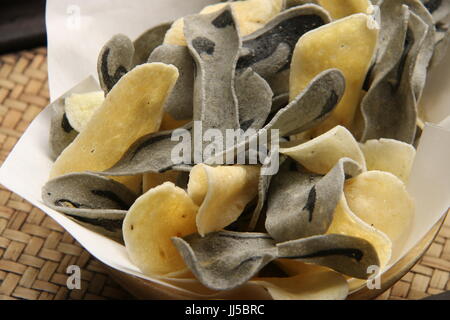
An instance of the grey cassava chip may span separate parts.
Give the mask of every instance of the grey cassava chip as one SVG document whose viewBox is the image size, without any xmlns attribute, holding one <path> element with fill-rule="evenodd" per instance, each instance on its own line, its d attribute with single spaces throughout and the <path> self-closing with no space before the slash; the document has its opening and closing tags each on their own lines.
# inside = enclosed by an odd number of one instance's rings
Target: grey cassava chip
<svg viewBox="0 0 450 320">
<path fill-rule="evenodd" d="M 267 234 L 251 233 L 242 233 L 227 231 L 222 231 L 209 234 L 202 238 L 197 233 L 184 238 L 171 238 L 174 244 L 182 256 L 187 265 L 201 283 L 207 287 L 216 290 L 228 290 L 242 285 L 252 277 L 277 256 L 277 250 L 272 239 Z"/>
<path fill-rule="evenodd" d="M 170 114 L 175 120 L 185 120 L 192 119 L 193 115 L 193 89 L 194 75 L 193 60 L 187 47 L 167 44 L 163 44 L 155 49 L 151 54 L 147 62 L 160 62 L 176 66 L 179 72 L 179 77 L 164 107 L 166 112 Z"/>
<path fill-rule="evenodd" d="M 99 76 L 100 84 L 105 93 L 108 93 L 112 88 L 120 79 L 124 75 L 132 68 L 133 58 L 135 50 L 133 43 L 127 36 L 121 34 L 117 34 L 105 44 L 100 53 L 98 60 L 98 67 L 97 67 Z"/>
<path fill-rule="evenodd" d="M 75 138 L 79 133 L 71 127 L 65 112 L 65 99 L 73 94 L 77 94 L 101 90 L 93 77 L 88 77 L 77 85 L 64 94 L 52 103 L 50 105 L 52 110 L 50 130 L 49 140 L 50 150 L 50 156 L 54 161 L 61 153 Z"/>
<path fill-rule="evenodd" d="M 265 227 L 270 236 L 278 242 L 293 240 L 323 234 L 327 231 L 331 224 L 336 206 L 341 198 L 345 179 L 353 177 L 362 172 L 360 166 L 354 161 L 348 158 L 342 158 L 327 175 L 323 176 L 310 173 L 299 172 L 295 166 L 289 160 L 281 167 L 280 171 L 272 180 L 268 195 Z"/>
<path fill-rule="evenodd" d="M 184 31 L 188 46 L 196 65 L 196 71 L 194 88 L 193 113 L 193 119 L 202 121 L 203 130 L 212 128 L 222 130 L 239 128 L 238 104 L 234 86 L 235 69 L 241 44 L 241 42 L 230 5 L 222 10 L 211 14 L 193 15 L 184 18 Z"/>
<path fill-rule="evenodd" d="M 363 239 L 349 236 L 334 234 L 320 235 L 286 242 L 277 244 L 278 250 L 279 258 L 287 258 L 328 267 L 345 275 L 366 280 L 371 274 L 367 272 L 369 266 L 379 266 L 379 259 L 375 249 L 369 242 Z"/>
<path fill-rule="evenodd" d="M 103 212 L 112 212 L 113 216 L 116 211 L 126 211 L 133 204 L 137 197 L 133 192 L 118 182 L 95 174 L 87 173 L 73 173 L 58 177 L 47 182 L 42 189 L 42 198 L 45 204 L 58 211 L 69 214 L 74 215 L 80 212 L 89 213 L 90 216 L 96 218 L 101 217 Z"/>
<path fill-rule="evenodd" d="M 309 4 L 300 7 L 296 7 L 282 12 L 267 23 L 264 27 L 249 35 L 243 38 L 243 46 L 237 66 L 237 70 L 251 68 L 265 79 L 271 79 L 275 81 L 273 77 L 289 68 L 294 48 L 299 38 L 304 34 L 327 23 L 331 20 L 326 11 L 318 6 Z M 284 77 L 276 78 L 277 82 L 285 82 L 285 89 L 289 80 L 289 73 L 287 72 Z M 278 86 L 275 82 L 273 85 Z"/>
<path fill-rule="evenodd" d="M 173 169 L 176 164 L 172 162 L 172 150 L 180 143 L 178 140 L 172 141 L 173 131 L 166 131 L 154 133 L 144 136 L 136 141 L 127 151 L 124 155 L 113 167 L 97 174 L 108 176 L 126 176 L 153 172 L 154 173 L 161 173 Z M 182 127 L 187 130 L 191 130 L 192 123 Z"/>
<path fill-rule="evenodd" d="M 429 12 L 431 13 L 435 22 L 437 23 L 446 18 L 450 13 L 450 1 L 448 0 L 421 0 L 421 1 Z"/>
<path fill-rule="evenodd" d="M 364 127 L 361 140 L 365 141 L 371 139 L 389 138 L 411 143 L 414 139 L 416 127 L 416 99 L 413 87 L 411 75 L 414 69 L 418 54 L 428 27 L 419 19 L 416 23 L 408 22 L 416 17 L 412 12 L 410 13 L 406 7 L 393 0 L 385 0 L 381 7 L 381 27 L 383 28 L 383 12 L 397 15 L 404 18 L 396 20 L 392 17 L 391 23 L 397 23 L 398 27 L 394 29 L 396 33 L 390 37 L 397 40 L 390 42 L 383 54 L 379 58 L 378 68 L 374 68 L 374 79 L 368 92 L 362 100 L 361 109 L 364 121 Z M 403 44 L 405 48 L 399 48 L 399 43 Z M 421 35 L 414 33 L 420 30 Z M 389 17 L 386 13 L 384 17 Z"/>
<path fill-rule="evenodd" d="M 49 141 L 50 145 L 51 158 L 55 160 L 70 143 L 75 139 L 78 134 L 78 132 L 73 129 L 69 122 L 65 112 L 64 102 L 64 98 L 60 98 L 51 104 L 52 110 Z"/>
<path fill-rule="evenodd" d="M 322 121 L 332 112 L 342 97 L 345 89 L 345 81 L 344 77 L 340 71 L 336 69 L 330 69 L 321 73 L 314 78 L 306 89 L 299 94 L 290 104 L 279 110 L 269 123 L 255 134 L 251 136 L 246 140 L 239 143 L 233 147 L 206 160 L 205 163 L 217 163 L 228 154 L 237 154 L 237 150 L 247 150 L 250 145 L 264 134 L 269 133 L 273 129 L 279 130 L 279 137 L 291 135 L 305 131 Z"/>
<path fill-rule="evenodd" d="M 165 23 L 151 28 L 138 37 L 133 43 L 135 49 L 132 65 L 134 66 L 146 63 L 150 55 L 154 50 L 156 48 L 162 44 L 167 31 L 170 27 L 172 23 Z"/>
<path fill-rule="evenodd" d="M 245 131 L 250 128 L 258 130 L 263 127 L 271 110 L 272 100 L 273 94 L 271 89 L 267 82 L 259 75 L 250 69 L 248 69 L 238 75 L 235 82 L 235 86 L 239 107 L 239 120 L 241 129 Z"/>
</svg>

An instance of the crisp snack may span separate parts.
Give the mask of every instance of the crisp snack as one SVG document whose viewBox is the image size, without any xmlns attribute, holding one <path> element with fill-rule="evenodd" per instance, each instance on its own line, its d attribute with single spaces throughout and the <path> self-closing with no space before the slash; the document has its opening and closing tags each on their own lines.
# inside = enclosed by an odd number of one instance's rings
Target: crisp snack
<svg viewBox="0 0 450 320">
<path fill-rule="evenodd" d="M 131 260 L 147 275 L 162 275 L 181 270 L 185 268 L 184 263 L 170 239 L 175 236 L 182 237 L 196 232 L 195 219 L 198 208 L 193 202 L 184 190 L 177 187 L 172 183 L 167 182 L 151 190 L 138 198 L 128 212 L 123 223 L 123 235 L 126 248 Z"/>
<path fill-rule="evenodd" d="M 163 184 L 165 182 L 171 182 L 175 184 L 177 183 L 177 180 L 180 174 L 180 172 L 176 171 L 166 171 L 168 172 L 160 173 L 147 173 L 143 174 L 143 179 L 142 192 L 145 193 L 149 190 Z"/>
<path fill-rule="evenodd" d="M 371 14 L 372 4 L 370 0 L 337 0 L 339 1 L 333 0 L 317 0 L 317 3 L 328 11 L 333 19 L 336 20 L 358 13 L 362 13 Z"/>
<path fill-rule="evenodd" d="M 386 234 L 394 244 L 400 243 L 402 238 L 406 236 L 409 230 L 414 213 L 414 203 L 405 186 L 402 181 L 390 173 L 378 171 L 369 171 L 347 181 L 344 188 L 345 195 L 350 209 L 360 218 L 367 223 Z"/>
<path fill-rule="evenodd" d="M 320 176 L 309 173 L 300 173 L 295 166 L 293 167 L 291 161 L 286 161 L 280 169 L 280 173 L 273 178 L 268 193 L 265 227 L 270 236 L 278 242 L 293 240 L 321 234 L 326 232 L 333 220 L 334 211 L 343 191 L 344 182 L 347 177 L 357 176 L 361 171 L 357 163 L 347 158 L 343 158 L 336 165 L 326 176 Z"/>
<path fill-rule="evenodd" d="M 102 104 L 105 98 L 103 91 L 98 91 L 81 94 L 73 94 L 65 99 L 65 108 L 67 119 L 72 127 L 78 132 L 82 132 L 94 113 Z"/>
<path fill-rule="evenodd" d="M 348 204 L 344 194 L 343 193 L 334 212 L 333 220 L 327 231 L 328 234 L 339 234 L 361 238 L 366 240 L 373 245 L 378 255 L 380 264 L 379 263 L 380 268 L 385 267 L 391 258 L 392 248 L 392 242 L 387 235 L 368 223 L 364 221 L 353 212 L 351 210 L 348 206 Z"/>
<path fill-rule="evenodd" d="M 227 4 L 226 3 L 211 5 L 204 8 L 199 14 L 208 14 L 222 10 L 225 6 L 230 5 L 233 10 L 240 33 L 240 36 L 245 36 L 255 31 L 260 28 L 270 19 L 284 9 L 284 0 L 246 0 L 242 1 L 238 1 Z M 174 22 L 171 28 L 166 34 L 164 41 L 165 44 L 170 44 L 186 46 L 186 41 L 184 35 L 184 19 L 180 18 Z"/>
<path fill-rule="evenodd" d="M 361 151 L 357 142 L 351 133 L 344 127 L 337 126 L 336 127 L 314 139 L 290 148 L 280 148 L 280 153 L 284 154 L 294 159 L 308 170 L 318 174 L 325 174 L 329 172 L 341 158 L 346 157 L 351 159 L 357 162 L 364 171 L 366 169 L 366 165 L 363 153 Z"/>
<path fill-rule="evenodd" d="M 290 89 L 291 101 L 303 90 L 317 74 L 327 69 L 336 68 L 343 72 L 346 82 L 346 88 L 343 98 L 330 117 L 315 128 L 312 135 L 317 136 L 329 130 L 337 125 L 342 125 L 349 128 L 352 123 L 355 112 L 360 102 L 362 87 L 376 49 L 379 27 L 376 22 L 371 16 L 363 14 L 356 14 L 346 18 L 333 22 L 309 33 L 300 39 L 296 46 L 291 64 Z"/>
<path fill-rule="evenodd" d="M 177 68 L 158 63 L 138 66 L 121 79 L 109 94 L 103 104 L 94 115 L 82 133 L 80 133 L 74 141 L 58 158 L 53 166 L 50 174 L 51 178 L 72 172 L 93 171 L 101 171 L 109 168 L 119 160 L 135 140 L 151 132 L 157 131 L 160 125 L 162 116 L 162 108 L 166 99 L 178 76 Z M 126 178 L 117 179 L 133 190 L 140 190 L 140 180 L 138 186 L 134 177 Z"/>
<path fill-rule="evenodd" d="M 164 23 L 166 24 L 161 24 L 149 29 L 139 36 L 133 43 L 135 49 L 133 57 L 133 61 L 132 65 L 135 66 L 149 62 L 154 62 L 152 61 L 148 61 L 150 54 L 159 46 L 163 43 L 166 32 L 168 31 L 171 25 L 170 23 Z"/>
<path fill-rule="evenodd" d="M 212 167 L 200 164 L 194 167 L 191 171 L 188 186 L 188 193 L 195 203 L 200 207 L 196 219 L 198 232 L 201 236 L 214 231 L 218 231 L 236 221 L 248 203 L 256 196 L 259 173 L 260 169 L 256 166 L 226 166 Z"/>
<path fill-rule="evenodd" d="M 324 268 L 311 273 L 305 274 L 302 273 L 292 277 L 282 278 L 257 278 L 256 280 L 252 280 L 251 282 L 263 286 L 275 300 L 344 300 L 347 296 L 349 291 L 347 281 L 341 274 Z"/>
<path fill-rule="evenodd" d="M 365 143 L 360 145 L 362 151 L 367 165 L 367 170 L 371 171 L 375 170 L 389 172 L 395 175 L 399 178 L 406 184 L 409 178 L 416 152 L 415 148 L 409 144 L 395 140 L 389 139 L 381 139 L 379 140 L 370 140 Z"/>
</svg>

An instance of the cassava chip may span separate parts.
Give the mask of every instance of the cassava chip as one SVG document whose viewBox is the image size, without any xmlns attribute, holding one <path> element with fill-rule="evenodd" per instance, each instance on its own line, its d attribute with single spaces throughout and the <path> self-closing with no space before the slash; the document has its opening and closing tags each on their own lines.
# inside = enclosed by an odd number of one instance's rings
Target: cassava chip
<svg viewBox="0 0 450 320">
<path fill-rule="evenodd" d="M 251 68 L 263 77 L 267 79 L 289 67 L 293 51 L 299 38 L 308 32 L 325 24 L 330 21 L 328 14 L 321 8 L 315 5 L 307 5 L 287 10 L 278 15 L 273 19 L 263 28 L 243 39 L 243 49 L 237 67 L 239 69 Z"/>
<path fill-rule="evenodd" d="M 235 79 L 235 89 L 238 101 L 239 109 L 239 118 L 240 128 L 245 131 L 250 128 L 258 130 L 264 126 L 271 110 L 273 93 L 270 87 L 265 80 L 256 73 L 250 69 L 247 69 Z"/>
<path fill-rule="evenodd" d="M 325 235 L 320 235 L 276 244 L 278 251 L 278 257 L 298 260 L 303 262 L 315 264 L 330 268 L 345 275 L 361 279 L 366 279 L 370 276 L 367 272 L 369 266 L 375 266 L 379 265 L 379 260 L 376 252 L 373 246 L 366 240 L 359 238 L 336 234 L 329 234 Z"/>
<path fill-rule="evenodd" d="M 335 20 L 337 20 L 353 14 L 360 13 L 364 13 L 371 14 L 372 4 L 370 0 L 337 0 L 339 1 L 333 0 L 317 0 L 317 3 L 323 7 L 329 12 L 331 17 Z"/>
<path fill-rule="evenodd" d="M 265 23 L 279 13 L 284 9 L 284 0 L 245 0 L 228 3 L 216 4 L 205 7 L 199 14 L 208 14 L 222 10 L 226 5 L 230 5 L 233 10 L 241 37 L 249 34 L 264 26 Z M 181 18 L 175 21 L 165 37 L 164 43 L 169 44 L 182 45 L 186 46 L 186 41 L 184 33 L 184 19 Z"/>
<path fill-rule="evenodd" d="M 200 164 L 194 167 L 191 171 L 188 186 L 188 193 L 195 203 L 200 207 L 197 216 L 196 220 L 198 232 L 201 236 L 212 232 L 221 230 L 238 219 L 245 207 L 256 196 L 260 168 L 256 166 L 241 166 L 237 165 L 233 166 L 224 166 L 212 167 Z"/>
<path fill-rule="evenodd" d="M 371 171 L 376 170 L 389 172 L 395 175 L 399 178 L 406 184 L 409 178 L 416 152 L 415 148 L 409 144 L 395 140 L 389 139 L 381 139 L 379 140 L 370 140 L 360 146 L 366 160 L 367 170 Z"/>
<path fill-rule="evenodd" d="M 435 22 L 437 23 L 448 17 L 450 13 L 450 1 L 448 0 L 421 0 L 421 1 L 429 12 L 431 13 Z"/>
<path fill-rule="evenodd" d="M 171 182 L 175 184 L 179 175 L 179 172 L 171 170 L 163 173 L 149 173 L 143 174 L 143 188 L 142 186 L 143 193 L 147 192 L 147 191 L 164 183 L 165 182 Z"/>
<path fill-rule="evenodd" d="M 281 148 L 280 153 L 287 155 L 295 160 L 307 169 L 318 174 L 326 174 L 332 169 L 341 158 L 346 157 L 351 159 L 357 162 L 364 171 L 366 168 L 364 157 L 357 142 L 353 136 L 345 127 L 338 126 L 319 136 L 314 139 L 290 148 Z"/>
<path fill-rule="evenodd" d="M 359 105 L 364 81 L 374 55 L 377 43 L 379 28 L 378 24 L 371 16 L 364 14 L 356 14 L 331 23 L 305 34 L 298 42 L 294 51 L 291 65 L 290 82 L 290 94 L 291 100 L 304 90 L 315 76 L 326 69 L 336 68 L 343 72 L 346 82 L 346 89 L 342 99 L 330 117 L 313 129 L 313 136 L 319 135 L 338 125 L 342 125 L 349 128 L 353 120 L 356 110 Z"/>
<path fill-rule="evenodd" d="M 98 60 L 98 71 L 100 84 L 105 93 L 108 93 L 120 79 L 123 76 L 132 68 L 133 58 L 135 49 L 132 41 L 126 36 L 122 34 L 117 34 L 105 44 L 100 53 Z"/>
<path fill-rule="evenodd" d="M 73 94 L 79 94 L 97 90 L 100 89 L 96 81 L 91 76 L 77 85 L 57 99 L 48 106 L 52 109 L 49 140 L 50 150 L 50 156 L 54 161 L 68 145 L 74 140 L 78 133 L 70 124 L 65 111 L 65 99 Z"/>
<path fill-rule="evenodd" d="M 53 178 L 67 173 L 87 171 L 102 171 L 108 169 L 116 163 L 136 140 L 145 135 L 158 130 L 161 122 L 163 106 L 178 76 L 178 72 L 175 67 L 157 63 L 152 64 L 145 64 L 137 67 L 123 77 L 114 87 L 108 95 L 102 105 L 94 114 L 82 133 L 80 133 L 70 146 L 58 157 L 51 170 L 49 177 Z M 125 177 L 116 179 L 137 193 L 141 187 L 141 180 L 138 181 L 138 190 L 136 191 L 136 177 Z"/>
<path fill-rule="evenodd" d="M 159 46 L 163 43 L 166 32 L 170 29 L 171 23 L 165 23 L 151 28 L 138 37 L 133 43 L 135 49 L 133 57 L 133 61 L 132 65 L 134 66 L 146 63 L 147 62 L 154 62 L 152 61 L 148 61 L 150 54 Z"/>
<path fill-rule="evenodd" d="M 366 240 L 373 245 L 379 258 L 380 268 L 385 267 L 391 258 L 392 248 L 392 242 L 387 235 L 362 220 L 352 212 L 348 205 L 344 194 L 342 194 L 334 213 L 333 221 L 327 231 L 328 234 L 339 234 L 361 238 Z"/>
<path fill-rule="evenodd" d="M 137 267 L 146 275 L 162 275 L 182 270 L 186 267 L 181 257 L 171 242 L 171 237 L 182 237 L 196 232 L 195 219 L 198 207 L 192 201 L 183 189 L 181 189 L 169 182 L 167 182 L 149 191 L 137 199 L 128 212 L 123 223 L 123 235 L 126 248 L 130 258 Z"/>
<path fill-rule="evenodd" d="M 194 234 L 183 239 L 179 237 L 173 237 L 173 242 L 182 256 L 186 264 L 191 270 L 200 282 L 207 287 L 216 290 L 230 290 L 243 284 L 256 274 L 260 270 L 277 256 L 277 250 L 272 240 L 267 234 L 253 233 L 242 233 L 226 231 L 221 231 L 208 234 L 204 237 Z"/>
<path fill-rule="evenodd" d="M 349 289 L 346 279 L 339 273 L 329 270 L 321 270 L 308 274 L 299 274 L 293 277 L 281 278 L 260 278 L 250 281 L 250 283 L 258 284 L 266 288 L 271 296 L 275 300 L 343 300 L 347 297 Z"/>
<path fill-rule="evenodd" d="M 156 48 L 151 54 L 147 62 L 160 62 L 176 66 L 179 72 L 179 78 L 172 91 L 164 108 L 167 113 L 175 120 L 188 120 L 192 119 L 193 113 L 193 90 L 194 75 L 193 60 L 186 46 L 181 46 L 164 44 Z"/>
<path fill-rule="evenodd" d="M 347 181 L 344 188 L 345 195 L 350 209 L 357 216 L 367 223 L 386 234 L 391 240 L 394 246 L 399 245 L 410 229 L 415 210 L 414 202 L 412 198 L 408 193 L 404 184 L 401 180 L 392 174 L 380 171 L 369 171 Z"/>
<path fill-rule="evenodd" d="M 327 175 L 321 176 L 309 173 L 304 173 L 297 171 L 296 167 L 289 161 L 285 162 L 279 172 L 272 180 L 268 194 L 267 206 L 265 226 L 268 233 L 275 241 L 280 242 L 299 239 L 311 236 L 324 234 L 327 230 L 332 222 L 334 212 L 343 192 L 344 182 L 347 177 L 352 177 L 357 175 L 362 171 L 357 163 L 347 158 L 342 158 Z"/>
<path fill-rule="evenodd" d="M 73 94 L 69 96 L 65 99 L 65 109 L 67 118 L 71 126 L 78 132 L 82 132 L 96 110 L 97 108 L 101 106 L 105 98 L 103 91 L 94 91 L 96 92 L 91 92 L 79 94 Z"/>
<path fill-rule="evenodd" d="M 176 153 L 176 147 L 180 143 L 177 137 L 184 139 L 191 139 L 191 134 L 192 124 L 190 123 L 183 127 L 183 131 L 173 130 L 153 133 L 142 137 L 132 144 L 120 160 L 115 163 L 112 167 L 98 174 L 114 176 L 120 176 L 133 175 L 147 173 L 161 173 L 173 169 L 176 164 L 172 160 L 173 151 Z M 176 132 L 181 132 L 180 136 Z"/>
<path fill-rule="evenodd" d="M 58 177 L 46 183 L 42 190 L 42 198 L 45 204 L 58 211 L 70 214 L 75 214 L 80 211 L 89 212 L 95 212 L 95 210 L 106 212 L 111 211 L 111 212 L 128 210 L 137 197 L 136 195 L 123 185 L 113 180 L 93 174 L 87 173 L 73 173 Z"/>
<path fill-rule="evenodd" d="M 241 43 L 236 27 L 235 21 L 230 7 L 226 6 L 223 10 L 210 14 L 187 16 L 185 20 L 185 34 L 189 50 L 193 57 L 196 65 L 196 74 L 194 88 L 194 102 L 193 119 L 202 121 L 203 130 L 212 128 L 222 130 L 239 128 L 238 104 L 234 86 L 234 72 L 237 61 Z"/>
<path fill-rule="evenodd" d="M 288 136 L 305 131 L 327 118 L 336 106 L 341 98 L 345 88 L 345 81 L 341 72 L 335 69 L 331 69 L 323 72 L 313 79 L 308 87 L 302 92 L 288 105 L 277 112 L 276 114 L 266 126 L 255 134 L 250 136 L 248 140 L 242 141 L 233 147 L 213 157 L 206 159 L 205 163 L 209 164 L 215 163 L 224 157 L 229 157 L 231 153 L 237 154 L 236 150 L 247 149 L 252 143 L 263 135 L 269 133 L 271 136 L 271 129 L 277 130 L 280 137 Z"/>
</svg>

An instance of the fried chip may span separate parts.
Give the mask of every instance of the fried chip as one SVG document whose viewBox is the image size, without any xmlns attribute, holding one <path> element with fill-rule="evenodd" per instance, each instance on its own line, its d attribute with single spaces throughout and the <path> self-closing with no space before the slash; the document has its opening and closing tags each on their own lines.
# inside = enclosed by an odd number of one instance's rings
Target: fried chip
<svg viewBox="0 0 450 320">
<path fill-rule="evenodd" d="M 193 116 L 193 101 L 194 75 L 193 60 L 189 52 L 188 48 L 184 46 L 180 46 L 164 44 L 156 48 L 151 54 L 147 62 L 160 62 L 176 66 L 179 72 L 179 77 L 164 108 L 167 113 L 175 120 L 191 120 Z"/>
<path fill-rule="evenodd" d="M 430 47 L 432 39 L 429 37 L 434 37 L 434 26 L 429 25 L 431 17 L 419 1 L 415 0 L 405 0 L 401 1 L 387 0 L 380 5 L 381 15 L 381 25 L 383 32 L 380 39 L 392 39 L 380 44 L 382 51 L 380 51 L 377 64 L 372 73 L 373 81 L 368 92 L 361 102 L 361 110 L 365 124 L 361 140 L 365 141 L 371 139 L 389 138 L 409 143 L 413 143 L 416 131 L 417 102 L 421 95 L 425 79 L 426 70 L 432 54 Z M 408 12 L 408 7 L 404 3 L 408 4 L 412 12 Z M 403 19 L 398 19 L 399 15 Z M 379 108 L 380 104 L 384 108 Z"/>
<path fill-rule="evenodd" d="M 273 93 L 270 87 L 266 81 L 256 73 L 250 69 L 247 69 L 235 79 L 235 91 L 237 96 L 239 108 L 239 118 L 240 128 L 245 131 L 250 128 L 258 130 L 264 126 L 271 110 Z"/>
<path fill-rule="evenodd" d="M 299 274 L 295 276 L 286 278 L 258 278 L 249 282 L 254 283 L 262 286 L 267 289 L 269 293 L 274 300 L 343 300 L 347 297 L 349 290 L 347 281 L 343 276 L 336 272 L 329 270 L 323 270 L 307 274 Z"/>
<path fill-rule="evenodd" d="M 290 94 L 291 100 L 304 90 L 310 82 L 318 73 L 330 68 L 337 68 L 343 72 L 346 82 L 346 88 L 343 98 L 330 117 L 313 130 L 313 136 L 319 135 L 338 125 L 342 125 L 349 128 L 352 122 L 361 97 L 360 93 L 375 52 L 378 36 L 379 26 L 371 16 L 363 14 L 356 14 L 331 23 L 312 31 L 300 38 L 295 48 L 291 64 L 290 83 Z"/>
<path fill-rule="evenodd" d="M 145 193 L 149 190 L 158 186 L 164 183 L 165 182 L 171 182 L 175 184 L 176 184 L 179 174 L 179 172 L 171 170 L 163 173 L 147 173 L 143 174 L 143 184 L 142 189 L 144 194 Z"/>
<path fill-rule="evenodd" d="M 123 235 L 126 248 L 130 258 L 137 267 L 146 275 L 162 275 L 182 270 L 186 267 L 183 260 L 170 240 L 173 237 L 182 237 L 196 232 L 195 219 L 198 208 L 192 201 L 183 189 L 178 188 L 173 183 L 167 182 L 149 191 L 137 199 L 128 212 L 123 223 Z"/>
<path fill-rule="evenodd" d="M 83 132 L 79 134 L 70 146 L 58 157 L 51 170 L 50 177 L 53 178 L 67 173 L 87 171 L 103 171 L 114 165 L 137 139 L 147 134 L 158 130 L 161 122 L 163 105 L 177 79 L 178 73 L 175 67 L 157 63 L 138 66 L 122 78 L 108 95 L 102 106 L 94 114 Z M 134 177 L 126 177 L 117 179 L 134 191 L 139 191 L 141 187 L 141 181 Z"/>
<path fill-rule="evenodd" d="M 193 119 L 202 121 L 203 130 L 213 128 L 221 130 L 239 128 L 238 103 L 234 87 L 235 68 L 237 61 L 241 44 L 234 18 L 230 7 L 226 6 L 223 10 L 211 14 L 195 15 L 184 18 L 185 24 L 185 34 L 189 50 L 193 57 L 196 65 L 196 74 L 194 88 L 194 102 Z"/>
<path fill-rule="evenodd" d="M 272 240 L 267 234 L 255 233 L 242 233 L 226 231 L 221 231 L 208 234 L 204 237 L 194 234 L 183 239 L 179 237 L 171 238 L 174 244 L 182 256 L 186 264 L 191 270 L 200 282 L 207 287 L 214 290 L 229 290 L 237 287 L 243 284 L 251 278 L 260 270 L 277 256 L 277 250 Z"/>
<path fill-rule="evenodd" d="M 91 76 L 74 87 L 50 104 L 49 108 L 52 110 L 51 116 L 50 133 L 49 137 L 50 155 L 54 161 L 61 153 L 76 137 L 78 133 L 71 125 L 67 117 L 65 110 L 65 99 L 73 94 L 79 94 L 99 90 L 100 88 L 95 80 Z"/>
<path fill-rule="evenodd" d="M 268 194 L 265 226 L 268 233 L 276 242 L 288 241 L 323 234 L 327 231 L 333 220 L 334 212 L 343 192 L 345 178 L 354 177 L 360 173 L 361 169 L 357 163 L 347 158 L 340 159 L 331 171 L 325 176 L 299 172 L 296 167 L 292 168 L 292 163 L 288 161 L 284 163 L 280 171 L 272 180 Z"/>
<path fill-rule="evenodd" d="M 149 62 L 154 62 L 152 61 L 148 61 L 150 54 L 159 46 L 163 43 L 166 32 L 170 29 L 171 23 L 164 23 L 151 28 L 146 31 L 137 38 L 133 43 L 135 50 L 133 57 L 133 61 L 132 65 L 135 66 Z M 162 60 L 157 62 L 163 62 Z"/>
<path fill-rule="evenodd" d="M 82 132 L 96 110 L 96 109 L 100 107 L 105 99 L 103 91 L 94 91 L 96 92 L 91 92 L 79 94 L 73 94 L 69 96 L 65 99 L 65 109 L 67 118 L 71 126 L 78 132 Z"/>
<path fill-rule="evenodd" d="M 173 169 L 176 165 L 172 160 L 172 153 L 180 142 L 172 137 L 178 136 L 177 135 L 175 130 L 171 130 L 167 131 L 159 132 L 149 134 L 135 141 L 125 153 L 112 167 L 98 173 L 102 175 L 119 176 L 123 176 L 150 173 L 162 173 Z M 190 123 L 183 127 L 189 134 L 189 140 L 192 128 L 192 123 Z"/>
<path fill-rule="evenodd" d="M 239 32 L 241 37 L 252 33 L 263 26 L 268 21 L 279 13 L 284 9 L 284 0 L 247 0 L 243 1 L 238 1 L 230 3 L 223 3 L 211 5 L 204 8 L 199 14 L 210 14 L 222 10 L 225 6 L 230 5 L 236 18 L 236 22 L 238 26 Z M 186 40 L 184 34 L 184 19 L 180 18 L 174 22 L 172 26 L 165 36 L 164 43 L 177 45 L 186 46 Z"/>
<path fill-rule="evenodd" d="M 368 241 L 360 238 L 336 234 L 327 234 L 279 243 L 276 245 L 278 249 L 278 258 L 287 258 L 328 267 L 345 275 L 361 279 L 366 279 L 370 276 L 367 272 L 369 266 L 379 266 L 379 261 L 376 250 Z"/>
<path fill-rule="evenodd" d="M 132 67 L 133 57 L 135 50 L 133 43 L 128 37 L 122 34 L 117 34 L 112 37 L 112 39 L 107 42 L 100 52 L 98 60 L 98 65 L 97 69 L 101 86 L 105 93 L 109 93 L 114 86 Z"/>
<path fill-rule="evenodd" d="M 450 12 L 450 1 L 446 0 L 421 0 L 421 1 L 429 12 L 431 13 L 436 24 L 437 23 L 443 20 L 449 16 Z"/>
<path fill-rule="evenodd" d="M 56 178 L 47 182 L 42 189 L 42 199 L 47 206 L 57 211 L 65 214 L 75 221 L 92 230 L 120 242 L 122 241 L 122 222 L 128 209 L 134 202 L 137 197 L 134 193 L 124 186 L 116 181 L 93 174 L 85 173 L 73 173 Z"/>
<path fill-rule="evenodd" d="M 270 21 L 261 29 L 254 33 L 249 35 L 243 39 L 243 47 L 241 55 L 238 62 L 237 68 L 242 69 L 251 68 L 265 79 L 271 78 L 289 68 L 294 48 L 299 38 L 308 32 L 325 24 L 330 21 L 328 14 L 321 7 L 314 5 L 307 5 L 287 10 L 278 15 Z M 288 83 L 288 78 L 283 79 Z"/>
<path fill-rule="evenodd" d="M 202 164 L 198 164 L 192 169 L 190 175 L 187 192 L 196 204 L 200 207 L 198 213 L 196 220 L 198 232 L 201 236 L 212 232 L 221 230 L 238 219 L 245 207 L 256 195 L 260 168 L 257 166 L 241 165 L 212 167 Z"/>
<path fill-rule="evenodd" d="M 339 234 L 361 238 L 366 240 L 373 245 L 379 258 L 380 268 L 385 267 L 391 258 L 392 248 L 392 241 L 382 232 L 371 225 L 365 222 L 352 212 L 348 205 L 344 194 L 342 194 L 334 213 L 333 221 L 327 231 L 328 234 Z"/>
<path fill-rule="evenodd" d="M 395 248 L 401 244 L 410 229 L 415 210 L 414 202 L 412 198 L 408 193 L 404 184 L 401 180 L 392 174 L 380 171 L 369 171 L 347 181 L 344 188 L 345 195 L 350 209 L 357 216 L 367 223 L 386 234 L 391 240 Z"/>
<path fill-rule="evenodd" d="M 271 129 L 278 130 L 280 137 L 288 136 L 305 131 L 327 118 L 338 103 L 342 96 L 345 86 L 345 81 L 341 72 L 335 69 L 331 69 L 323 72 L 313 79 L 307 88 L 302 92 L 288 105 L 277 112 L 267 125 L 261 130 L 244 141 L 240 142 L 231 148 L 215 156 L 205 160 L 205 164 L 211 164 L 219 162 L 225 157 L 229 157 L 231 153 L 236 154 L 238 150 L 247 150 L 250 145 L 264 134 L 271 133 Z"/>
<path fill-rule="evenodd" d="M 314 139 L 290 148 L 280 148 L 280 153 L 287 155 L 295 160 L 307 169 L 318 174 L 327 174 L 336 164 L 341 158 L 346 157 L 356 161 L 364 171 L 366 167 L 364 156 L 357 142 L 353 136 L 345 127 L 338 126 L 319 136 Z"/>
<path fill-rule="evenodd" d="M 338 0 L 340 1 L 332 0 L 317 0 L 317 3 L 323 7 L 329 12 L 331 17 L 336 20 L 358 13 L 362 13 L 371 14 L 372 8 L 372 4 L 370 0 Z"/>
<path fill-rule="evenodd" d="M 416 152 L 415 148 L 409 144 L 395 140 L 389 139 L 382 139 L 378 140 L 370 140 L 360 146 L 367 164 L 367 170 L 371 171 L 376 170 L 389 172 L 395 175 L 399 178 L 406 184 L 408 181 L 411 171 Z"/>
</svg>

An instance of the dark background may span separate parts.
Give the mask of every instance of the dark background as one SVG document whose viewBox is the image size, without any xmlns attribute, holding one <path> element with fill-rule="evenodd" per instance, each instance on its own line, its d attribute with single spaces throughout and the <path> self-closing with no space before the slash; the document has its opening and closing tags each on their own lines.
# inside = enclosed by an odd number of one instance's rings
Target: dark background
<svg viewBox="0 0 450 320">
<path fill-rule="evenodd" d="M 42 46 L 46 45 L 45 12 L 46 0 L 0 0 L 0 54 L 10 52 Z"/>
</svg>

